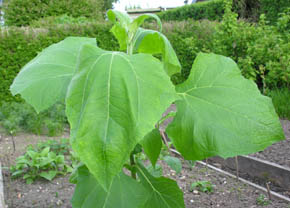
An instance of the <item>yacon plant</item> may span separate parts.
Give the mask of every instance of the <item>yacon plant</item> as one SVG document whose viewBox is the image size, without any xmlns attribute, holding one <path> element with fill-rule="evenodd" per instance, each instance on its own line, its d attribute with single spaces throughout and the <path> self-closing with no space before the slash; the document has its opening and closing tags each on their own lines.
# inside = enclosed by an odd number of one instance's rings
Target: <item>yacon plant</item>
<svg viewBox="0 0 290 208">
<path fill-rule="evenodd" d="M 199 160 L 216 155 L 227 157 L 259 151 L 284 137 L 279 121 L 270 99 L 260 94 L 259 90 L 253 82 L 242 77 L 237 65 L 231 59 L 219 55 L 200 53 L 194 61 L 189 78 L 182 84 L 174 86 L 170 80 L 170 76 L 180 71 L 180 64 L 174 51 L 168 40 L 161 32 L 162 26 L 158 16 L 150 14 L 143 15 L 133 20 L 126 14 L 111 10 L 107 14 L 109 19 L 114 25 L 112 31 L 119 43 L 121 52 L 103 50 L 97 47 L 95 38 L 70 37 L 45 49 L 22 69 L 11 86 L 11 91 L 14 95 L 18 93 L 39 112 L 62 100 L 66 102 L 66 112 L 71 128 L 71 146 L 83 163 L 76 171 L 73 179 L 77 184 L 72 203 L 75 208 L 90 208 L 94 207 L 113 208 L 179 208 L 184 207 L 183 194 L 176 182 L 168 178 L 152 176 L 140 161 L 136 161 L 135 154 L 139 152 L 141 146 L 154 167 L 160 154 L 162 139 L 156 127 L 164 112 L 173 102 L 177 107 L 177 112 L 173 121 L 168 127 L 166 131 L 174 146 L 187 160 Z M 158 23 L 160 32 L 139 27 L 148 18 L 154 18 Z M 131 171 L 131 177 L 123 172 L 125 168 Z M 152 55 L 159 55 L 161 61 Z"/>
</svg>

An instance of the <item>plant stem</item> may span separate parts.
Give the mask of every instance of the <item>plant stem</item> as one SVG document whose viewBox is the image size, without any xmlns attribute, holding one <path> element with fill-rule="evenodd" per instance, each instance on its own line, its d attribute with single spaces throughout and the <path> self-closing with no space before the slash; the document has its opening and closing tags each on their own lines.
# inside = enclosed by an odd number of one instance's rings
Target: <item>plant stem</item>
<svg viewBox="0 0 290 208">
<path fill-rule="evenodd" d="M 135 164 L 136 164 L 134 158 L 134 154 L 131 153 L 130 156 L 130 164 L 132 169 L 131 170 L 131 177 L 135 179 L 136 179 L 136 172 L 134 168 Z"/>
</svg>

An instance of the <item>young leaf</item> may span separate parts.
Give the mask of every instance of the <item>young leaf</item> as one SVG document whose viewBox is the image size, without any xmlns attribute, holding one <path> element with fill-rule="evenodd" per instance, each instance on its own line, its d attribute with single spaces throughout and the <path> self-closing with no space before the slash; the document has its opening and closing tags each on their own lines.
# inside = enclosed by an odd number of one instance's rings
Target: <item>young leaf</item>
<svg viewBox="0 0 290 208">
<path fill-rule="evenodd" d="M 56 176 L 57 172 L 58 171 L 54 171 L 53 170 L 49 171 L 45 171 L 40 173 L 39 176 L 46 179 L 50 181 Z"/>
<path fill-rule="evenodd" d="M 132 21 L 131 17 L 126 13 L 123 13 L 119 11 L 114 10 L 110 10 L 107 12 L 107 16 L 108 18 L 114 25 L 111 30 L 111 31 L 118 41 L 118 42 L 120 46 L 120 50 L 126 50 L 128 41 L 128 37 L 129 27 Z"/>
<path fill-rule="evenodd" d="M 142 144 L 145 154 L 147 155 L 150 161 L 153 166 L 154 167 L 158 159 L 159 155 L 161 151 L 162 145 L 162 138 L 158 128 L 157 130 L 156 128 L 149 133 L 148 133 L 140 143 Z"/>
<path fill-rule="evenodd" d="M 145 200 L 144 195 L 146 194 L 145 190 L 140 183 L 126 175 L 123 172 L 116 176 L 109 190 L 106 192 L 89 171 L 86 166 L 82 166 L 78 168 L 78 174 L 77 185 L 72 200 L 72 204 L 73 208 L 110 208 L 134 208 L 141 207 Z"/>
<path fill-rule="evenodd" d="M 108 190 L 113 180 L 114 176 L 118 174 L 129 157 L 130 152 L 134 149 L 135 145 L 142 140 L 144 136 L 154 128 L 154 126 L 168 106 L 176 99 L 174 87 L 162 69 L 162 64 L 150 55 L 142 54 L 129 56 L 123 53 L 104 51 L 96 47 L 88 45 L 83 47 L 80 58 L 79 70 L 74 77 L 70 85 L 66 102 L 67 106 L 67 114 L 71 129 L 71 142 L 74 150 L 103 187 Z"/>
<path fill-rule="evenodd" d="M 149 30 L 141 28 L 139 28 L 136 34 L 135 38 L 133 42 L 134 48 L 134 50 L 139 52 L 141 53 L 158 54 L 162 54 L 162 60 L 164 65 L 164 69 L 169 76 L 180 72 L 181 66 L 175 52 L 167 38 L 161 33 L 153 30 Z"/>
<path fill-rule="evenodd" d="M 169 156 L 165 156 L 164 159 L 165 162 L 175 171 L 176 171 L 177 174 L 181 172 L 182 168 L 182 164 L 180 160 L 178 158 Z"/>
<path fill-rule="evenodd" d="M 141 15 L 134 19 L 130 26 L 130 29 L 133 31 L 137 31 L 137 30 L 143 23 L 146 19 L 153 18 L 156 20 L 159 27 L 160 33 L 162 30 L 162 24 L 160 19 L 157 15 L 148 13 L 149 14 L 145 14 Z"/>
<path fill-rule="evenodd" d="M 176 102 L 177 108 L 177 115 L 166 131 L 173 141 L 174 145 L 177 149 L 187 160 L 200 160 L 212 156 L 218 155 L 224 157 L 228 157 L 256 152 L 261 150 L 275 142 L 283 139 L 284 137 L 280 123 L 274 109 L 270 98 L 261 95 L 257 87 L 253 82 L 242 77 L 240 71 L 235 62 L 228 58 L 219 55 L 199 53 L 194 63 L 188 80 L 176 87 L 181 99 Z"/>
<path fill-rule="evenodd" d="M 119 21 L 121 27 L 125 28 L 126 30 L 127 32 L 129 28 L 130 23 L 131 25 L 132 20 L 130 16 L 126 13 L 121 12 L 116 10 L 108 10 L 107 15 L 108 18 L 111 22 L 115 24 L 116 23 Z"/>
<path fill-rule="evenodd" d="M 156 178 L 149 174 L 145 167 L 138 163 L 139 164 L 135 167 L 137 168 L 137 173 L 141 181 L 141 182 L 146 189 L 148 193 L 144 198 L 146 197 L 146 201 L 142 207 L 143 208 L 158 208 L 185 208 L 183 197 L 183 193 L 179 188 L 176 182 L 175 181 L 168 178 L 162 177 Z"/>
<path fill-rule="evenodd" d="M 18 74 L 10 88 L 13 95 L 19 94 L 39 112 L 46 109 L 58 101 L 64 100 L 67 90 L 67 88 L 76 69 L 79 53 L 82 46 L 86 44 L 96 45 L 96 40 L 93 38 L 70 37 L 56 44 L 54 44 L 45 49 L 35 58 L 22 68 L 19 74 Z"/>
</svg>

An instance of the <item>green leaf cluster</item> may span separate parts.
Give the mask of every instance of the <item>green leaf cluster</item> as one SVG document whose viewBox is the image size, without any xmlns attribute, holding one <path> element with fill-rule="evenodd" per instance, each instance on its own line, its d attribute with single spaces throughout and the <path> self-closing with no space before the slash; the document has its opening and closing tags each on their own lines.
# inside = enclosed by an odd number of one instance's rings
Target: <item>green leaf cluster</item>
<svg viewBox="0 0 290 208">
<path fill-rule="evenodd" d="M 102 20 L 103 19 L 104 9 L 104 0 L 81 0 L 83 1 L 75 0 L 10 0 L 8 1 L 4 1 L 4 14 L 5 24 L 9 26 L 25 26 L 30 25 L 34 21 L 45 17 L 54 16 L 58 16 L 68 14 L 73 17 L 84 17 Z"/>
<path fill-rule="evenodd" d="M 290 6 L 290 2 L 287 0 L 278 0 L 274 1 L 270 0 L 255 0 L 257 1 L 249 0 L 212 0 L 208 1 L 199 2 L 192 4 L 161 12 L 158 14 L 161 20 L 168 21 L 178 21 L 191 19 L 196 20 L 205 19 L 218 21 L 222 20 L 223 15 L 225 12 L 224 6 L 229 2 L 233 2 L 233 11 L 238 14 L 239 19 L 246 19 L 249 21 L 253 21 L 258 22 L 260 14 L 266 14 L 266 19 L 272 23 L 270 24 L 275 24 L 279 18 L 279 13 L 285 12 Z"/>
<path fill-rule="evenodd" d="M 168 39 L 160 32 L 139 28 L 147 18 L 154 18 L 161 29 L 161 22 L 156 15 L 143 15 L 133 20 L 126 14 L 116 11 L 110 10 L 107 17 L 114 25 L 112 31 L 119 43 L 121 52 L 101 49 L 94 38 L 80 37 L 69 37 L 45 49 L 21 69 L 10 88 L 13 95 L 19 94 L 39 112 L 48 108 L 59 101 L 65 100 L 67 117 L 70 124 L 71 135 L 70 142 L 74 151 L 84 165 L 79 167 L 72 181 L 78 182 L 73 201 L 73 207 L 89 207 L 93 205 L 99 207 L 116 207 L 116 202 L 122 207 L 173 207 L 184 207 L 183 194 L 175 181 L 164 177 L 154 177 L 139 161 L 135 162 L 135 155 L 139 153 L 142 145 L 154 168 L 162 147 L 160 144 L 161 138 L 156 127 L 166 109 L 173 103 L 178 107 L 172 123 L 165 129 L 176 148 L 186 160 L 200 160 L 216 155 L 227 157 L 256 152 L 284 138 L 281 126 L 270 99 L 262 95 L 253 81 L 248 80 L 243 77 L 236 63 L 230 58 L 210 53 L 199 53 L 192 66 L 190 75 L 184 83 L 174 86 L 169 77 L 180 71 L 179 61 Z M 179 160 L 168 156 L 163 159 L 179 173 L 182 165 Z M 124 167 L 131 171 L 132 179 L 123 173 Z M 156 55 L 162 57 L 157 60 Z"/>
<path fill-rule="evenodd" d="M 54 179 L 58 175 L 65 175 L 73 170 L 72 169 L 71 165 L 66 161 L 65 156 L 62 150 L 67 150 L 68 146 L 67 142 L 64 139 L 60 142 L 55 141 L 53 142 L 39 143 L 37 147 L 29 146 L 25 154 L 21 156 L 16 159 L 16 164 L 10 167 L 10 170 L 13 178 L 21 177 L 25 180 L 27 184 L 32 184 L 36 179 L 42 178 L 50 181 Z M 64 148 L 63 145 L 67 145 Z"/>
<path fill-rule="evenodd" d="M 31 106 L 26 103 L 19 103 L 13 102 L 9 103 L 5 101 L 0 108 L 0 125 L 4 130 L 6 134 L 11 135 L 15 135 L 20 132 L 26 132 L 33 133 L 39 135 L 57 136 L 63 133 L 65 127 L 67 127 L 67 121 L 63 104 L 58 103 L 54 105 L 48 109 L 38 114 L 35 111 Z"/>
<path fill-rule="evenodd" d="M 199 191 L 206 193 L 212 193 L 214 190 L 212 183 L 208 181 L 199 181 L 192 183 L 190 189 L 190 191 L 192 191 L 196 189 Z"/>
</svg>

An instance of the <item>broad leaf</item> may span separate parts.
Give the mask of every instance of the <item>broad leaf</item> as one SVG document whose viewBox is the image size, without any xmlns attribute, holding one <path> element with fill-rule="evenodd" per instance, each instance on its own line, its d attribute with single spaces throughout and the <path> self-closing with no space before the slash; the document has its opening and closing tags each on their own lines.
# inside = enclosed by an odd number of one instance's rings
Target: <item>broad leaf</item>
<svg viewBox="0 0 290 208">
<path fill-rule="evenodd" d="M 218 155 L 224 157 L 253 153 L 261 150 L 275 142 L 283 139 L 284 137 L 280 123 L 274 109 L 270 98 L 261 95 L 257 87 L 253 82 L 242 77 L 240 71 L 235 62 L 228 58 L 219 55 L 199 53 L 194 63 L 188 80 L 176 87 L 181 99 L 176 102 L 177 108 L 177 114 L 175 118 L 168 128 L 167 132 L 177 150 L 188 160 L 200 160 L 212 156 Z"/>
<path fill-rule="evenodd" d="M 57 171 L 52 170 L 47 172 L 42 172 L 38 175 L 41 177 L 46 179 L 50 181 L 57 175 Z"/>
<path fill-rule="evenodd" d="M 182 168 L 182 164 L 180 160 L 178 158 L 169 156 L 165 156 L 164 159 L 164 160 L 170 167 L 171 168 L 175 171 L 176 171 L 177 174 L 181 172 Z"/>
<path fill-rule="evenodd" d="M 72 204 L 73 208 L 129 208 L 138 208 L 143 204 L 145 200 L 144 195 L 146 195 L 146 191 L 140 183 L 126 175 L 123 172 L 116 176 L 109 190 L 105 191 L 95 178 L 88 170 L 85 166 L 78 167 L 78 174 L 77 185 L 72 200 Z"/>
<path fill-rule="evenodd" d="M 134 50 L 139 52 L 141 53 L 158 54 L 162 54 L 162 60 L 164 64 L 164 68 L 166 72 L 169 76 L 180 72 L 181 66 L 175 52 L 167 38 L 161 33 L 153 30 L 148 30 L 140 28 L 139 28 L 137 32 L 133 43 L 134 47 Z"/>
<path fill-rule="evenodd" d="M 136 168 L 137 168 L 137 173 L 143 185 L 147 190 L 148 193 L 151 193 L 146 197 L 146 201 L 142 208 L 177 208 L 185 208 L 183 197 L 183 193 L 179 188 L 176 182 L 175 181 L 168 178 L 162 177 L 156 178 L 149 174 L 149 173 L 144 166 L 143 166 L 139 163 Z"/>
<path fill-rule="evenodd" d="M 71 129 L 71 142 L 74 150 L 85 164 L 98 181 L 105 189 L 109 188 L 115 175 L 121 171 L 123 165 L 129 157 L 130 152 L 134 149 L 135 145 L 143 139 L 146 134 L 152 130 L 164 111 L 176 98 L 174 87 L 162 69 L 162 63 L 150 55 L 140 54 L 129 56 L 120 52 L 108 52 L 89 45 L 83 47 L 78 71 L 72 80 L 66 101 L 67 105 L 67 114 Z"/>
<path fill-rule="evenodd" d="M 79 53 L 82 46 L 86 44 L 96 45 L 96 40 L 93 38 L 70 37 L 45 49 L 35 58 L 22 68 L 22 69 L 15 79 L 10 88 L 13 95 L 19 94 L 39 112 L 46 109 L 58 101 L 64 100 L 67 90 L 67 88 L 76 69 Z"/>
<path fill-rule="evenodd" d="M 140 143 L 142 144 L 145 154 L 147 155 L 150 161 L 153 166 L 154 167 L 158 159 L 159 155 L 161 151 L 162 145 L 162 138 L 158 128 L 157 130 L 156 128 L 149 133 L 148 133 Z"/>
</svg>

